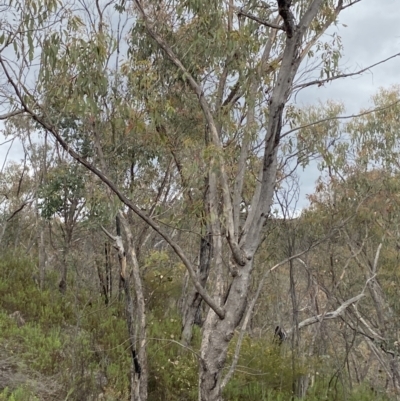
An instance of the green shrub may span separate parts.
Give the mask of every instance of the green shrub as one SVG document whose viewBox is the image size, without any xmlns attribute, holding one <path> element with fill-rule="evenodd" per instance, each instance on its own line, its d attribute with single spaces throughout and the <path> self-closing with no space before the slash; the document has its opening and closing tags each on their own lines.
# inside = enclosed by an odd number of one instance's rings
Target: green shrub
<svg viewBox="0 0 400 401">
<path fill-rule="evenodd" d="M 148 334 L 149 339 L 148 344 L 149 378 L 148 401 L 165 400 L 184 400 L 186 401 L 197 400 L 198 390 L 198 364 L 196 354 L 182 347 L 178 342 L 180 337 L 181 325 L 180 319 L 175 314 L 171 314 L 166 318 L 156 318 L 152 315 L 150 319 Z M 193 343 L 197 345 L 192 345 L 195 351 L 198 347 L 198 340 L 196 335 Z"/>
<path fill-rule="evenodd" d="M 7 388 L 0 392 L 0 401 L 39 401 L 39 397 L 38 399 L 29 389 L 22 387 L 20 387 L 15 390 L 11 391 Z"/>
<path fill-rule="evenodd" d="M 80 401 L 102 391 L 106 400 L 125 400 L 129 397 L 131 359 L 125 315 L 125 303 L 114 298 L 107 308 L 100 296 L 96 298 L 85 286 L 75 287 L 71 283 L 70 290 L 63 296 L 58 291 L 56 276 L 50 277 L 47 288 L 41 292 L 31 277 L 35 267 L 33 262 L 25 258 L 3 255 L 0 261 L 0 345 L 11 355 L 18 358 L 25 370 L 31 370 L 34 376 L 38 374 L 55 377 L 62 390 L 64 396 L 60 398 L 70 401 Z M 198 356 L 202 332 L 196 325 L 193 329 L 193 340 L 190 350 L 179 345 L 181 330 L 181 320 L 172 307 L 165 307 L 165 300 L 176 298 L 179 290 L 176 278 L 170 280 L 162 267 L 162 255 L 155 255 L 149 262 L 148 287 L 164 296 L 155 297 L 149 305 L 150 309 L 147 315 L 147 345 L 149 374 L 148 401 L 196 401 L 198 396 Z M 245 337 L 236 371 L 224 391 L 224 400 L 229 401 L 278 401 L 295 400 L 292 395 L 292 383 L 300 376 L 308 372 L 309 368 L 296 360 L 294 372 L 292 366 L 292 355 L 288 345 L 279 347 L 268 337 L 257 339 Z M 373 391 L 367 386 L 359 386 L 350 391 L 348 383 L 337 381 L 333 386 L 331 379 L 334 368 L 326 361 L 313 360 L 311 365 L 320 372 L 303 401 L 386 401 L 390 399 L 382 392 Z M 40 400 L 26 385 L 13 390 L 3 390 L 0 394 L 0 401 Z M 19 327 L 16 321 L 8 315 L 19 310 L 27 323 Z M 231 362 L 236 345 L 234 339 L 229 348 L 225 374 Z M 99 389 L 98 374 L 106 375 L 107 381 L 106 388 Z"/>
</svg>

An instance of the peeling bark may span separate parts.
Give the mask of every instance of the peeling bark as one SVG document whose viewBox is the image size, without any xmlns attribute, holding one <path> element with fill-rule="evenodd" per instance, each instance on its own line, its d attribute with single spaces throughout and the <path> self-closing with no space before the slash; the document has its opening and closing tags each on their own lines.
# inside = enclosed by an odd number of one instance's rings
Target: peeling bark
<svg viewBox="0 0 400 401">
<path fill-rule="evenodd" d="M 116 227 L 117 235 L 113 236 L 103 228 L 107 236 L 115 242 L 115 246 L 118 252 L 118 256 L 120 267 L 120 277 L 125 297 L 125 304 L 126 318 L 132 363 L 130 375 L 131 391 L 130 397 L 132 401 L 147 401 L 147 384 L 148 380 L 147 359 L 145 344 L 146 340 L 145 323 L 145 305 L 139 268 L 133 241 L 133 237 L 127 221 L 122 213 L 123 212 L 119 212 L 116 217 Z M 127 269 L 127 256 L 121 234 L 121 224 L 123 225 L 128 241 L 128 252 L 130 256 L 133 267 L 132 272 L 135 282 L 135 288 L 137 304 L 137 320 L 135 317 L 134 305 L 131 293 L 130 274 Z M 139 341 L 138 342 L 135 333 L 135 319 L 138 323 Z M 139 350 L 137 353 L 137 345 L 139 343 Z"/>
<path fill-rule="evenodd" d="M 212 310 L 210 310 L 203 328 L 203 335 L 200 353 L 203 362 L 200 368 L 200 380 L 199 399 L 202 401 L 218 401 L 222 399 L 222 369 L 225 365 L 229 343 L 233 337 L 234 333 L 242 318 L 247 304 L 247 299 L 250 282 L 250 277 L 252 269 L 252 261 L 248 261 L 246 265 L 240 268 L 240 273 L 233 280 L 231 284 L 230 289 L 225 301 L 226 315 L 225 319 L 221 320 Z"/>
<path fill-rule="evenodd" d="M 183 307 L 182 329 L 181 340 L 184 345 L 189 345 L 192 338 L 192 329 L 194 324 L 201 325 L 201 309 L 202 299 L 200 295 L 193 286 L 190 288 Z M 209 232 L 205 237 L 201 237 L 200 242 L 200 251 L 198 273 L 198 279 L 202 286 L 205 286 L 207 281 L 210 268 L 212 253 L 212 239 Z"/>
<path fill-rule="evenodd" d="M 132 233 L 128 221 L 120 210 L 119 217 L 122 223 L 127 239 L 128 247 L 128 251 L 132 264 L 132 272 L 136 297 L 136 302 L 137 306 L 136 317 L 138 335 L 135 338 L 135 347 L 132 351 L 132 358 L 134 363 L 135 373 L 135 394 L 134 401 L 147 401 L 147 395 L 148 373 L 147 363 L 146 340 L 146 324 L 145 299 L 139 265 L 135 249 L 135 245 Z M 138 353 L 135 352 L 138 347 Z"/>
</svg>

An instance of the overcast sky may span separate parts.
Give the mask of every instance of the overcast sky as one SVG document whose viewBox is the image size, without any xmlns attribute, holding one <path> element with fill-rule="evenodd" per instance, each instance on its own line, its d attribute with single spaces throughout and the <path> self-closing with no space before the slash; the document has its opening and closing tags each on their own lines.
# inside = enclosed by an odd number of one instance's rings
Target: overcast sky
<svg viewBox="0 0 400 401">
<path fill-rule="evenodd" d="M 362 0 L 361 2 L 343 11 L 340 16 L 340 22 L 337 27 L 333 27 L 328 33 L 337 30 L 342 39 L 343 51 L 340 63 L 344 72 L 354 72 L 400 52 L 400 0 Z M 346 114 L 356 113 L 360 108 L 369 106 L 371 96 L 375 94 L 379 87 L 387 87 L 400 84 L 400 56 L 376 67 L 360 76 L 337 80 L 322 87 L 311 87 L 304 90 L 295 98 L 299 107 L 330 99 L 343 102 L 347 110 Z M 301 192 L 298 207 L 302 207 L 307 204 L 305 196 L 314 192 L 315 182 L 318 177 L 318 171 L 314 164 L 302 172 L 298 172 L 301 182 Z"/>
<path fill-rule="evenodd" d="M 400 52 L 400 0 L 362 0 L 361 2 L 349 8 L 342 12 L 338 26 L 331 29 L 328 33 L 337 30 L 342 39 L 343 47 L 343 55 L 340 66 L 348 72 L 353 72 Z M 341 101 L 345 104 L 348 113 L 354 113 L 361 107 L 367 107 L 371 97 L 379 87 L 386 87 L 400 83 L 400 57 L 391 60 L 360 76 L 335 81 L 322 87 L 313 87 L 303 90 L 296 98 L 298 106 L 304 106 L 329 99 Z M 301 178 L 301 194 L 298 207 L 306 206 L 305 195 L 314 192 L 314 185 L 319 173 L 314 165 L 303 171 L 298 172 Z M 18 161 L 23 156 L 21 147 L 16 140 L 8 157 Z M 9 144 L 0 146 L 0 168 L 3 163 Z"/>
<path fill-rule="evenodd" d="M 343 69 L 353 72 L 400 52 L 400 0 L 362 0 L 361 2 L 343 11 L 340 17 L 340 23 L 329 31 L 336 30 L 342 38 L 343 50 L 343 56 L 340 63 Z M 360 106 L 365 106 L 369 98 L 380 87 L 399 83 L 398 75 L 400 70 L 400 58 L 396 58 L 365 73 L 361 76 L 354 77 L 336 81 L 323 87 L 304 90 L 297 100 L 303 104 L 312 103 L 317 99 L 335 99 L 344 101 L 349 111 L 354 112 L 358 110 Z"/>
</svg>

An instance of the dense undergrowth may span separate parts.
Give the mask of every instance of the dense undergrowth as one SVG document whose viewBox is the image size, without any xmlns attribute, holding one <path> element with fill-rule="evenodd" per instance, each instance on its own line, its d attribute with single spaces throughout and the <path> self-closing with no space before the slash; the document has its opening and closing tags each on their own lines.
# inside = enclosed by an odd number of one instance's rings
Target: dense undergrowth
<svg viewBox="0 0 400 401">
<path fill-rule="evenodd" d="M 56 276 L 47 278 L 45 290 L 40 291 L 32 276 L 35 266 L 33 261 L 11 255 L 3 255 L 0 264 L 0 400 L 24 401 L 29 400 L 98 400 L 100 393 L 103 400 L 127 400 L 129 392 L 129 376 L 130 362 L 123 302 L 114 299 L 107 308 L 99 293 L 73 287 L 63 296 L 57 289 Z M 335 372 L 319 360 L 308 361 L 308 365 L 293 362 L 289 350 L 274 344 L 271 338 L 254 338 L 246 337 L 243 343 L 241 356 L 235 375 L 223 393 L 227 401 L 282 401 L 292 399 L 293 382 L 305 372 L 315 373 L 315 382 L 303 400 L 310 401 L 333 400 L 361 401 L 386 399 L 384 395 L 365 387 L 357 387 L 350 391 L 346 385 L 334 377 Z M 148 317 L 149 401 L 189 401 L 198 399 L 197 358 L 200 341 L 200 330 L 195 328 L 192 350 L 184 348 L 179 344 L 180 320 L 175 311 L 162 309 L 163 302 L 155 303 Z M 19 311 L 24 323 L 10 315 Z M 229 354 L 230 359 L 235 348 L 234 341 Z"/>
</svg>

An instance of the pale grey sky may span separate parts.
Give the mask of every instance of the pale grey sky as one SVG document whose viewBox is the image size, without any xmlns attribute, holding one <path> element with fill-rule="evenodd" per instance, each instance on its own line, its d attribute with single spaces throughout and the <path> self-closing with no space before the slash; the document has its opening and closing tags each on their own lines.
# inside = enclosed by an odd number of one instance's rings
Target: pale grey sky
<svg viewBox="0 0 400 401">
<path fill-rule="evenodd" d="M 333 27 L 328 33 L 337 30 L 342 39 L 343 49 L 343 56 L 340 63 L 345 72 L 354 72 L 400 52 L 400 0 L 363 0 L 343 12 L 340 17 L 340 22 L 337 27 Z M 347 110 L 346 114 L 351 114 L 356 112 L 361 108 L 370 106 L 370 97 L 375 94 L 380 87 L 388 87 L 392 85 L 400 84 L 400 57 L 397 57 L 366 72 L 360 76 L 342 79 L 329 83 L 322 87 L 311 87 L 300 92 L 296 99 L 297 105 L 301 107 L 330 99 L 343 102 Z M 314 192 L 315 182 L 320 175 L 314 163 L 304 171 L 297 171 L 300 177 L 301 191 L 298 207 L 306 206 L 305 196 Z"/>
<path fill-rule="evenodd" d="M 400 0 L 362 0 L 361 2 L 343 11 L 340 17 L 340 23 L 329 31 L 336 30 L 342 38 L 343 50 L 343 56 L 340 63 L 343 69 L 353 72 L 400 52 L 400 25 L 398 21 L 400 16 Z M 314 87 L 304 90 L 297 98 L 298 103 L 303 104 L 313 103 L 318 99 L 322 100 L 333 99 L 343 101 L 351 113 L 358 110 L 360 106 L 366 106 L 370 97 L 374 94 L 379 87 L 399 83 L 400 58 L 396 58 L 363 74 L 363 75 L 336 81 L 319 88 Z"/>
</svg>

